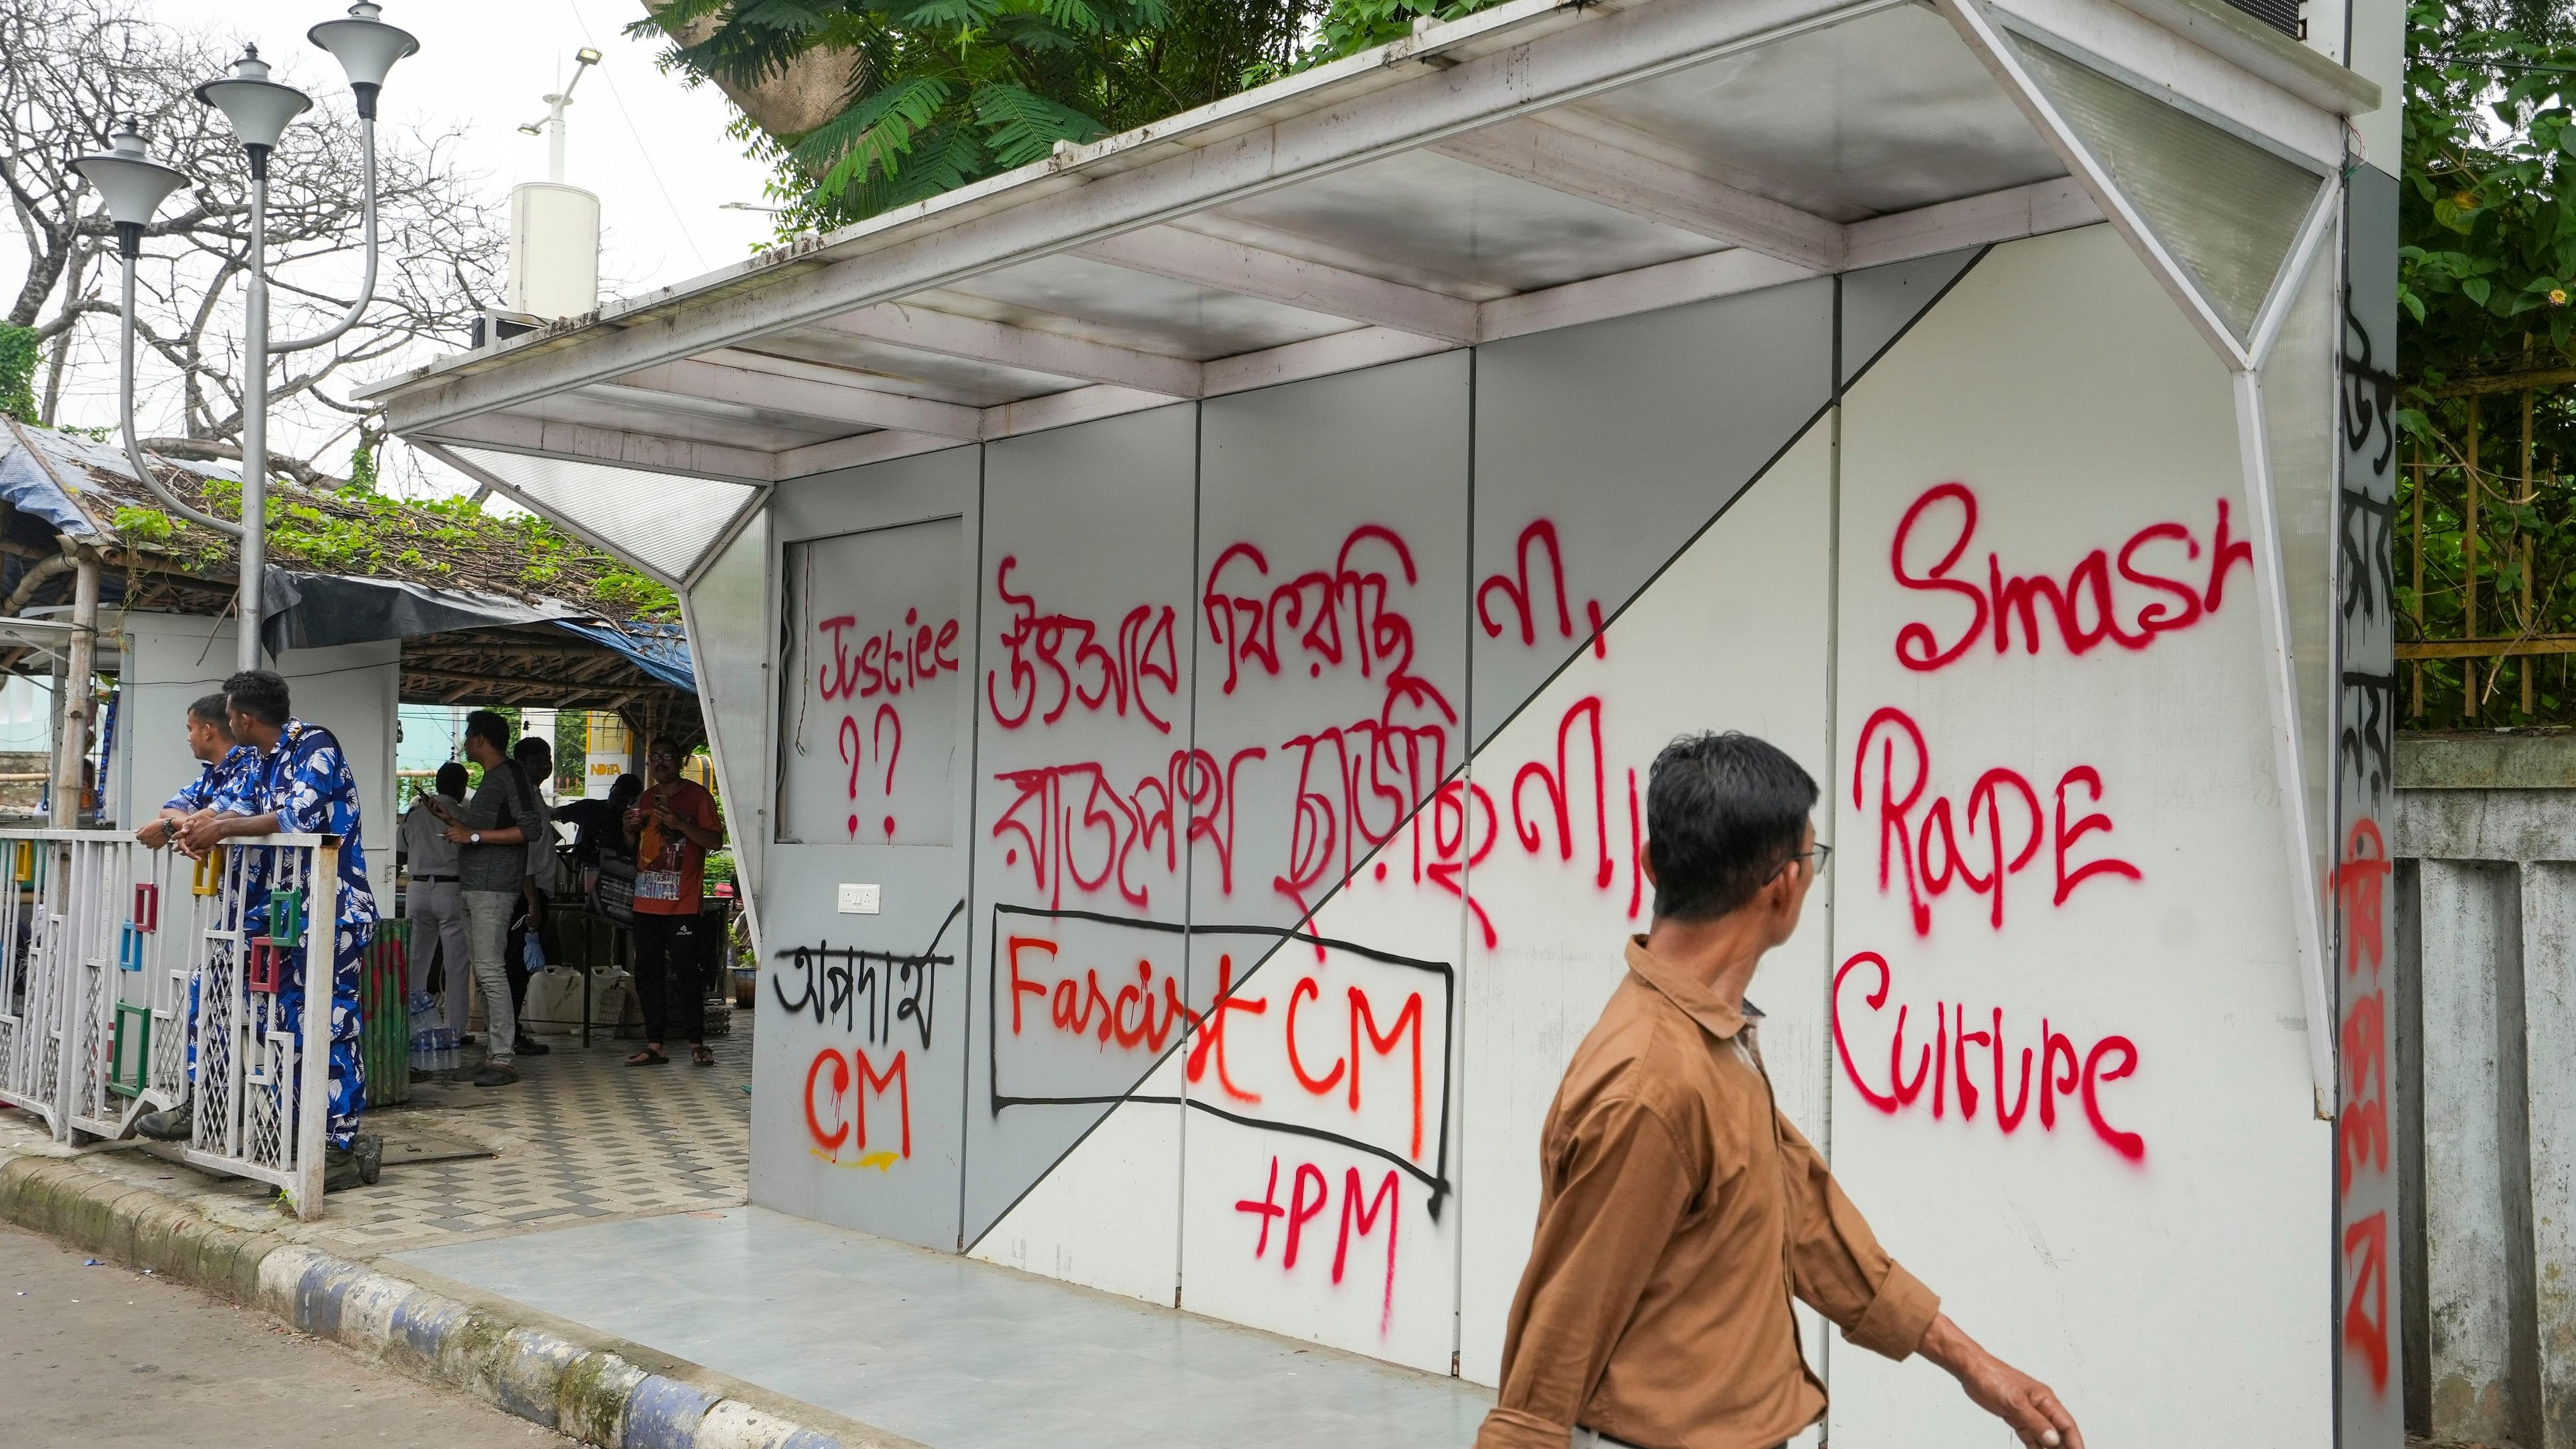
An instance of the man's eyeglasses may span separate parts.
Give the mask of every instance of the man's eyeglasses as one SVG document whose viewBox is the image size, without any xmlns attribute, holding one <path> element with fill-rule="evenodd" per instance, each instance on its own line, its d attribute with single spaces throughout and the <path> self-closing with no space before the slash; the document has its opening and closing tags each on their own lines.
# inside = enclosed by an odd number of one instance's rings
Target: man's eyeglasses
<svg viewBox="0 0 2576 1449">
<path fill-rule="evenodd" d="M 1820 875 L 1833 850 L 1833 846 L 1819 842 L 1809 851 L 1794 854 L 1782 861 L 1774 873 L 1774 878 L 1792 864 L 1801 860 L 1809 860 L 1811 874 Z"/>
</svg>

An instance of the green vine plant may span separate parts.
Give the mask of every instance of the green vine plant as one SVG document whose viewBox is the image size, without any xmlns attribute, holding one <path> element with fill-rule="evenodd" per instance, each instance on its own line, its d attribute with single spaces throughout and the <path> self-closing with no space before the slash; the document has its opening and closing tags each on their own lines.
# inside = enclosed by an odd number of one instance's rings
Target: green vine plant
<svg viewBox="0 0 2576 1449">
<path fill-rule="evenodd" d="M 266 530 L 269 553 L 277 562 L 320 572 L 400 577 L 452 587 L 551 596 L 615 620 L 669 622 L 678 620 L 677 598 L 664 586 L 532 515 L 489 513 L 469 498 L 413 502 L 355 487 L 324 495 L 282 482 L 273 487 Z M 217 571 L 233 562 L 233 540 L 149 506 L 120 506 L 109 525 L 128 548 L 161 554 L 187 568 Z M 218 518 L 239 519 L 241 486 L 234 480 L 209 477 L 197 482 L 200 506 Z"/>
</svg>

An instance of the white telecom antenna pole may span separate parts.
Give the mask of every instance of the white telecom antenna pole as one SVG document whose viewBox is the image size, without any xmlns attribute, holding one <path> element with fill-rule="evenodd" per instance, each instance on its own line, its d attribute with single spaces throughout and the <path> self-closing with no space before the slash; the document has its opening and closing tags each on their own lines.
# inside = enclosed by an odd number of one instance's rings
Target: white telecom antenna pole
<svg viewBox="0 0 2576 1449">
<path fill-rule="evenodd" d="M 546 96 L 547 116 L 518 128 L 527 135 L 546 134 L 549 142 L 549 180 L 523 183 L 513 188 L 510 262 L 502 312 L 494 315 L 491 327 L 497 336 L 512 335 L 553 320 L 582 315 L 598 307 L 599 200 L 594 193 L 566 184 L 566 110 L 583 73 L 603 60 L 600 51 L 586 47 L 576 52 L 574 74 L 558 93 Z"/>
<path fill-rule="evenodd" d="M 566 110 L 584 73 L 604 58 L 598 50 L 586 47 L 575 52 L 576 68 L 571 81 L 560 92 L 543 98 L 549 109 L 546 118 L 520 126 L 521 133 L 535 135 L 544 132 L 549 138 L 549 182 L 560 185 L 566 181 L 565 150 Z"/>
</svg>

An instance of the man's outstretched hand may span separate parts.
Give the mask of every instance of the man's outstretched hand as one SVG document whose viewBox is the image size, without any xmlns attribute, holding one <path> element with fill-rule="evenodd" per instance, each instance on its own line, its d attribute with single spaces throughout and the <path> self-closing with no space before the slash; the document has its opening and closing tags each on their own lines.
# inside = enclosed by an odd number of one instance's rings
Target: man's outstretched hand
<svg viewBox="0 0 2576 1449">
<path fill-rule="evenodd" d="M 1971 1401 L 2008 1424 L 2029 1449 L 2084 1449 L 2084 1439 L 2073 1418 L 2051 1389 L 1984 1350 L 1944 1314 L 1936 1315 L 1920 1346 L 1920 1352 L 1956 1377 Z"/>
</svg>

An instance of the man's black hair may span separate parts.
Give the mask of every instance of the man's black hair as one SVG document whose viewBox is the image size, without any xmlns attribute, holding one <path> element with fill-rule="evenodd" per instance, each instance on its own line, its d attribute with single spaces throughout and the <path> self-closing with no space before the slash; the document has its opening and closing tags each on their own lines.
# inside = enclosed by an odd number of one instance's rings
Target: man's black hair
<svg viewBox="0 0 2576 1449">
<path fill-rule="evenodd" d="M 214 726 L 229 738 L 231 731 L 226 694 L 219 692 L 200 697 L 189 706 L 188 714 L 191 721 Z"/>
<path fill-rule="evenodd" d="M 284 726 L 292 712 L 288 683 L 276 672 L 264 669 L 236 672 L 225 681 L 224 690 L 230 708 L 272 727 Z"/>
<path fill-rule="evenodd" d="M 513 757 L 533 770 L 543 766 L 543 773 L 551 773 L 554 751 L 552 743 L 537 735 L 528 735 L 521 738 L 512 750 Z"/>
<path fill-rule="evenodd" d="M 475 710 L 467 716 L 465 730 L 466 738 L 482 738 L 503 754 L 502 760 L 492 768 L 506 772 L 512 783 L 512 794 L 522 809 L 534 808 L 533 784 L 517 758 L 511 754 L 510 725 L 504 716 L 489 710 Z"/>
<path fill-rule="evenodd" d="M 641 776 L 630 772 L 620 774 L 611 786 L 607 798 L 610 803 L 621 810 L 631 806 L 641 795 L 646 785 Z"/>
<path fill-rule="evenodd" d="M 1679 919 L 1715 919 L 1749 902 L 1797 850 L 1819 793 L 1814 779 L 1776 746 L 1736 731 L 1683 736 L 1664 748 L 1652 766 L 1648 794 L 1648 850 L 1656 873 L 1655 916 Z"/>
<path fill-rule="evenodd" d="M 436 793 L 454 799 L 463 800 L 469 785 L 469 773 L 463 762 L 451 760 L 439 766 L 435 779 Z"/>
</svg>

